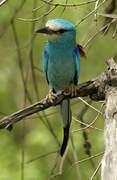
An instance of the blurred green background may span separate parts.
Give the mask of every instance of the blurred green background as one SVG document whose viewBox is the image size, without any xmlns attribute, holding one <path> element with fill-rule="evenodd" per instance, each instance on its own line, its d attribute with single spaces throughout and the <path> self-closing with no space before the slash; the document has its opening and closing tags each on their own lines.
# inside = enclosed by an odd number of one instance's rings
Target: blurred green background
<svg viewBox="0 0 117 180">
<path fill-rule="evenodd" d="M 57 18 L 61 18 L 66 19 L 74 24 L 76 24 L 91 11 L 94 10 L 95 3 L 92 3 L 77 7 L 68 8 L 58 7 L 48 15 L 42 16 L 52 8 L 41 1 L 31 0 L 25 1 L 10 0 L 0 8 L 0 118 L 19 110 L 45 97 L 48 92 L 48 87 L 42 69 L 42 54 L 46 41 L 46 37 L 40 34 L 35 36 L 34 30 L 40 27 L 44 27 L 44 25 L 48 19 Z M 0 180 L 47 180 L 52 175 L 58 173 L 61 162 L 60 156 L 56 153 L 47 154 L 59 149 L 62 142 L 62 126 L 59 107 L 51 107 L 51 108 L 27 118 L 24 120 L 15 124 L 13 130 L 10 132 L 4 129 L 0 131 Z M 99 116 L 93 126 L 99 128 L 99 129 L 88 128 L 84 130 L 81 130 L 82 127 L 80 123 L 75 121 L 74 118 L 81 120 L 80 117 L 81 112 L 85 105 L 80 99 L 77 98 L 72 100 L 72 105 L 73 119 L 71 129 L 71 137 L 69 143 L 67 156 L 64 162 L 62 175 L 60 176 L 53 177 L 53 179 L 62 180 L 71 180 L 72 178 L 82 180 L 89 180 L 101 160 L 102 155 L 87 161 L 80 163 L 79 166 L 75 165 L 75 161 L 89 157 L 85 152 L 84 144 L 86 142 L 82 133 L 86 133 L 88 139 L 87 141 L 91 144 L 90 153 L 93 155 L 104 151 L 103 130 L 104 123 L 102 115 Z M 95 77 L 105 70 L 106 66 L 105 62 L 108 58 L 116 56 L 117 51 L 117 38 L 112 38 L 115 26 L 113 25 L 105 35 L 102 33 L 98 33 L 94 39 L 87 44 L 87 42 L 103 25 L 104 17 L 98 15 L 97 26 L 93 14 L 87 18 L 77 26 L 77 42 L 83 46 L 87 45 L 85 49 L 87 60 L 81 59 L 81 70 L 79 82 L 80 83 L 87 81 Z M 82 118 L 84 123 L 90 123 L 95 119 L 98 114 L 94 109 L 90 108 L 83 114 Z M 103 102 L 90 102 L 90 98 L 84 98 L 85 101 L 91 103 L 91 105 L 100 110 Z M 39 21 L 29 22 L 17 19 L 20 18 L 32 19 L 40 17 Z M 98 13 L 104 13 L 105 3 L 98 9 Z M 69 0 L 68 3 L 79 3 L 85 1 Z M 95 180 L 100 179 L 100 170 L 98 174 L 94 179 Z M 32 12 L 33 9 L 40 6 L 40 8 L 36 11 Z M 53 1 L 56 2 L 66 3 L 66 1 Z M 80 129 L 78 132 L 72 132 L 72 131 Z M 33 159 L 31 163 L 26 163 L 32 159 Z M 74 153 L 76 153 L 76 158 L 74 157 Z"/>
</svg>

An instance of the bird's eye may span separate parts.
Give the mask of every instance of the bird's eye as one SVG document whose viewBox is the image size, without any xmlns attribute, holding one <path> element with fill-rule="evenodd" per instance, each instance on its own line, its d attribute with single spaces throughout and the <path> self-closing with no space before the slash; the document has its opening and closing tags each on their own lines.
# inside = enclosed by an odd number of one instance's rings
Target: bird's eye
<svg viewBox="0 0 117 180">
<path fill-rule="evenodd" d="M 63 33 L 67 31 L 68 30 L 62 29 L 61 30 L 60 28 L 59 33 Z"/>
</svg>

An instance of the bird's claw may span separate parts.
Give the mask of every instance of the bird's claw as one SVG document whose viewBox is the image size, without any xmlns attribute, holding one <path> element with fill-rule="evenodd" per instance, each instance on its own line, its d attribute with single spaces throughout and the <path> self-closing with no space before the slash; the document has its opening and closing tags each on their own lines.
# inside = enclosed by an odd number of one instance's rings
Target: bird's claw
<svg viewBox="0 0 117 180">
<path fill-rule="evenodd" d="M 70 84 L 69 88 L 69 92 L 65 92 L 65 95 L 71 95 L 71 97 L 77 96 L 77 86 L 73 84 Z"/>
<path fill-rule="evenodd" d="M 53 89 L 50 89 L 48 95 L 47 94 L 46 99 L 47 97 L 52 104 L 57 96 L 56 93 L 53 92 Z"/>
</svg>

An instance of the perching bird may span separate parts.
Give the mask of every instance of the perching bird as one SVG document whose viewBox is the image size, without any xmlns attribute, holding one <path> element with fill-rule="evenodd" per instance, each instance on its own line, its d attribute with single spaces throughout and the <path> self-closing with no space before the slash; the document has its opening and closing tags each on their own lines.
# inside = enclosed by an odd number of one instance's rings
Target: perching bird
<svg viewBox="0 0 117 180">
<path fill-rule="evenodd" d="M 74 89 L 74 85 L 76 85 L 79 77 L 80 69 L 80 54 L 85 57 L 85 55 L 81 46 L 76 44 L 76 33 L 75 26 L 71 23 L 66 20 L 62 19 L 53 19 L 47 21 L 45 28 L 37 30 L 36 32 L 39 33 L 43 33 L 47 34 L 48 41 L 45 47 L 43 57 L 43 70 L 45 74 L 49 87 L 50 91 L 50 95 L 53 95 L 53 93 L 57 93 L 58 91 L 66 89 L 70 87 L 72 88 L 70 89 Z M 72 116 L 71 110 L 70 107 L 70 99 L 68 99 L 70 98 L 64 99 L 60 105 L 61 112 L 64 130 L 64 137 L 60 153 L 62 157 L 64 153 L 67 146 L 69 135 L 69 130 L 71 122 Z"/>
</svg>

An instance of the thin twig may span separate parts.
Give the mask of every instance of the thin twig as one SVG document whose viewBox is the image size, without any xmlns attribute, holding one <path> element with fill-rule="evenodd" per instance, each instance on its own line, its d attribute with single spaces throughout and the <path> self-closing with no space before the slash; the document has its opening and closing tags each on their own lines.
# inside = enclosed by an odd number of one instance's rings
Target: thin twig
<svg viewBox="0 0 117 180">
<path fill-rule="evenodd" d="M 58 150 L 53 150 L 55 151 L 48 152 L 40 155 L 27 161 L 26 163 L 33 163 L 31 162 L 41 159 L 39 158 L 43 158 L 47 156 L 52 154 L 57 153 L 60 151 Z"/>
<path fill-rule="evenodd" d="M 101 166 L 101 160 L 97 167 L 95 171 L 91 177 L 90 180 L 93 180 L 94 177 L 97 173 Z"/>
<path fill-rule="evenodd" d="M 0 7 L 8 1 L 9 0 L 2 0 L 0 3 Z"/>
<path fill-rule="evenodd" d="M 101 13 L 97 13 L 98 16 L 109 17 L 107 18 L 117 19 L 117 15 L 115 14 L 107 14 Z"/>
<path fill-rule="evenodd" d="M 48 178 L 48 180 L 52 179 L 52 178 L 54 174 L 55 169 L 56 169 L 60 158 L 59 153 L 56 157 L 54 164 L 51 170 L 50 174 Z"/>
<path fill-rule="evenodd" d="M 66 9 L 66 6 L 64 6 L 62 12 L 61 12 L 59 17 L 63 17 L 62 16 Z M 68 0 L 66 0 L 66 5 L 68 2 Z"/>
<path fill-rule="evenodd" d="M 74 117 L 73 116 L 73 120 L 75 120 L 75 121 L 80 123 L 81 124 L 85 125 L 86 127 L 81 128 L 76 130 L 72 130 L 73 133 L 76 132 L 84 130 L 90 128 L 101 131 L 103 131 L 103 129 L 97 128 L 91 125 L 94 124 L 97 118 L 97 115 L 96 118 L 89 124 L 83 122 L 79 120 Z M 98 115 L 99 117 L 99 114 Z"/>
<path fill-rule="evenodd" d="M 79 160 L 79 161 L 72 164 L 70 168 L 70 169 L 74 167 L 76 164 L 83 163 L 90 160 L 91 159 L 95 158 L 104 154 L 104 152 L 99 152 L 101 153 L 98 153 L 87 158 L 85 158 L 81 160 Z"/>
<path fill-rule="evenodd" d="M 55 10 L 57 6 L 53 6 L 55 7 L 52 7 L 49 11 L 45 13 L 41 16 L 37 18 L 31 19 L 18 18 L 18 20 L 24 21 L 27 22 L 32 22 L 41 20 L 43 17 L 48 15 L 53 11 Z"/>
<path fill-rule="evenodd" d="M 40 0 L 46 4 L 52 5 L 55 6 L 70 7 L 75 7 L 85 5 L 91 3 L 96 2 L 96 0 L 91 0 L 89 1 L 76 4 L 65 4 L 57 3 L 53 3 L 49 1 L 44 0 Z"/>
<path fill-rule="evenodd" d="M 73 138 L 72 134 L 71 132 L 70 137 L 73 151 L 73 154 L 75 162 L 78 162 L 77 152 L 76 151 Z M 79 167 L 79 163 L 76 164 L 76 169 L 77 175 L 79 180 L 81 179 L 80 168 Z"/>
<path fill-rule="evenodd" d="M 114 38 L 112 39 L 114 39 L 117 33 L 117 26 L 116 24 L 115 30 L 112 37 Z"/>
<path fill-rule="evenodd" d="M 88 128 L 92 128 L 98 130 L 103 131 L 103 129 L 97 128 L 92 126 L 96 121 L 99 116 L 101 111 L 99 111 L 97 115 L 93 121 L 89 124 L 87 124 L 73 117 L 74 120 L 86 126 L 86 127 L 81 128 L 77 130 L 73 130 L 72 132 L 75 132 L 87 129 Z M 102 110 L 104 103 L 101 105 L 101 109 L 99 110 Z"/>
<path fill-rule="evenodd" d="M 94 19 L 96 27 L 97 31 L 98 30 L 97 19 L 97 7 L 99 3 L 99 0 L 96 0 L 95 6 L 94 10 L 96 10 L 94 14 Z"/>
<path fill-rule="evenodd" d="M 94 11 L 95 9 L 94 17 L 94 19 L 97 23 L 97 9 L 99 2 L 99 0 L 96 0 L 95 6 Z"/>
<path fill-rule="evenodd" d="M 94 155 L 93 155 L 90 157 L 80 160 L 77 162 L 75 163 L 82 163 L 91 159 L 95 158 L 104 154 L 104 152 L 99 152 L 101 153 L 98 153 Z"/>
<path fill-rule="evenodd" d="M 91 15 L 96 12 L 98 8 L 104 4 L 106 0 L 104 0 L 96 7 L 97 8 L 92 11 L 88 13 L 90 14 L 88 14 L 78 22 L 77 22 L 75 26 L 77 27 L 79 24 L 85 20 Z"/>
<path fill-rule="evenodd" d="M 61 160 L 58 173 L 55 174 L 50 176 L 49 179 L 52 179 L 58 176 L 62 175 L 64 162 L 65 161 L 68 149 L 67 147 L 65 151 L 65 152 L 63 156 L 62 158 L 61 156 Z"/>
<path fill-rule="evenodd" d="M 9 114 L 2 112 L 0 112 L 1 115 L 7 116 Z"/>
<path fill-rule="evenodd" d="M 36 12 L 35 11 L 40 9 L 46 4 L 44 3 L 40 5 L 40 6 L 33 9 L 32 12 Z"/>
<path fill-rule="evenodd" d="M 113 20 L 99 29 L 88 41 L 84 44 L 84 48 L 86 48 L 91 41 L 101 32 L 107 27 L 108 27 L 113 23 L 116 21 L 117 21 L 117 19 L 113 19 Z"/>
<path fill-rule="evenodd" d="M 44 6 L 45 6 L 45 3 L 41 3 L 41 5 L 35 8 L 33 8 L 32 12 L 33 12 L 37 10 L 38 10 Z M 52 0 L 51 0 L 48 2 L 52 2 Z"/>
<path fill-rule="evenodd" d="M 102 112 L 97 109 L 93 106 L 86 102 L 83 98 L 79 97 L 77 98 L 81 100 L 81 101 L 92 109 L 101 114 L 102 116 Z"/>
</svg>

